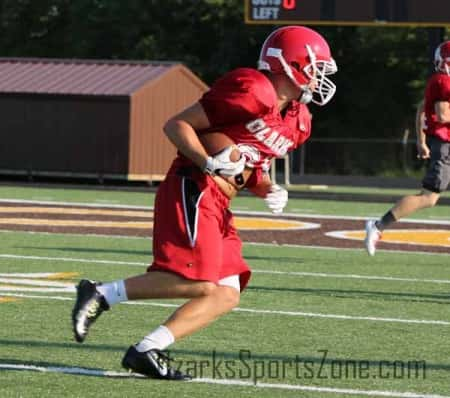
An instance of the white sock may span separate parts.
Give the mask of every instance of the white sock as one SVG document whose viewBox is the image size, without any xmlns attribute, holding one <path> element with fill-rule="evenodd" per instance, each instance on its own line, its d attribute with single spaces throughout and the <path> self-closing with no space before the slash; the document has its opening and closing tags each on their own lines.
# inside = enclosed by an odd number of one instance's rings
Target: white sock
<svg viewBox="0 0 450 398">
<path fill-rule="evenodd" d="M 104 296 L 107 302 L 110 306 L 128 300 L 124 280 L 120 280 L 109 283 L 104 284 L 97 286 L 97 290 Z"/>
<path fill-rule="evenodd" d="M 140 352 L 144 352 L 148 351 L 152 349 L 164 350 L 173 343 L 174 343 L 175 339 L 171 331 L 165 326 L 161 325 L 156 329 L 152 332 L 143 338 L 143 340 L 136 345 L 136 349 Z"/>
</svg>

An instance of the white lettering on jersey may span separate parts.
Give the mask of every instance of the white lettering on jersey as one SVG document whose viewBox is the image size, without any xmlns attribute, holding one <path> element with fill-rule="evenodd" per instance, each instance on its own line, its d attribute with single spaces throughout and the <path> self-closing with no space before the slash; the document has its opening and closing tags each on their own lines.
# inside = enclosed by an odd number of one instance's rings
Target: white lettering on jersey
<svg viewBox="0 0 450 398">
<path fill-rule="evenodd" d="M 266 125 L 265 121 L 262 119 L 256 119 L 246 124 L 246 128 L 252 133 L 254 134 L 256 139 L 272 150 L 278 157 L 282 157 L 286 154 L 290 147 L 292 147 L 294 143 L 292 141 Z"/>
<path fill-rule="evenodd" d="M 264 142 L 266 135 L 272 130 L 269 128 L 265 128 L 261 130 L 260 130 L 255 133 L 255 136 L 259 141 Z"/>
<path fill-rule="evenodd" d="M 269 147 L 272 148 L 274 147 L 274 143 L 279 136 L 279 134 L 275 131 L 274 131 L 264 140 L 264 144 Z"/>
<path fill-rule="evenodd" d="M 247 123 L 246 127 L 250 132 L 255 133 L 265 128 L 266 126 L 265 122 L 261 119 L 257 119 Z"/>
</svg>

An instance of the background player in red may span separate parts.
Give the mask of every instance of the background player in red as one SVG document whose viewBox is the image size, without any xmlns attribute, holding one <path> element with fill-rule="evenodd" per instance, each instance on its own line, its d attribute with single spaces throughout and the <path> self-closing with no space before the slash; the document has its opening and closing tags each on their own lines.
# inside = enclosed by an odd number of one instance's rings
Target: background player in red
<svg viewBox="0 0 450 398">
<path fill-rule="evenodd" d="M 431 207 L 437 203 L 441 193 L 446 190 L 450 182 L 450 41 L 446 41 L 438 46 L 435 52 L 435 66 L 436 72 L 429 79 L 426 86 L 423 111 L 419 106 L 416 124 L 418 157 L 424 159 L 430 158 L 427 172 L 422 182 L 422 191 L 416 195 L 405 196 L 378 221 L 369 220 L 366 224 L 365 246 L 370 256 L 375 254 L 377 242 L 381 239 L 381 233 L 394 222 L 421 209 Z"/>
<path fill-rule="evenodd" d="M 187 376 L 170 367 L 166 356 L 162 351 L 174 342 L 200 329 L 238 305 L 241 292 L 248 283 L 251 271 L 242 257 L 241 241 L 233 224 L 233 217 L 229 209 L 229 202 L 239 190 L 245 187 L 264 199 L 273 213 L 281 212 L 287 201 L 287 192 L 282 188 L 272 184 L 268 172 L 271 159 L 282 156 L 308 139 L 311 129 L 311 116 L 306 104 L 312 101 L 320 105 L 326 104 L 335 93 L 335 86 L 327 76 L 337 70 L 328 45 L 323 37 L 309 28 L 296 26 L 277 29 L 269 35 L 262 47 L 257 69 L 241 68 L 231 71 L 218 80 L 199 101 L 169 120 L 164 127 L 165 134 L 178 149 L 178 154 L 157 193 L 155 202 L 153 240 L 153 263 L 145 274 L 105 284 L 82 279 L 77 288 L 77 297 L 72 316 L 74 333 L 77 341 L 84 342 L 89 328 L 99 315 L 113 305 L 126 300 L 173 298 L 188 298 L 187 302 L 176 310 L 163 324 L 146 336 L 137 344 L 130 346 L 122 361 L 124 368 L 152 377 L 167 379 L 185 379 Z M 220 131 L 239 146 L 242 156 L 234 163 L 229 157 L 230 147 L 216 156 L 209 155 L 201 142 L 209 133 Z"/>
</svg>

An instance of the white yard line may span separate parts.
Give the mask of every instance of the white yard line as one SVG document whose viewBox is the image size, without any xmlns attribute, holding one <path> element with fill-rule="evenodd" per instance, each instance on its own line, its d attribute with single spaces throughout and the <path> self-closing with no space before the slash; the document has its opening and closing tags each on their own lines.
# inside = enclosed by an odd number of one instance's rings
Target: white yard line
<svg viewBox="0 0 450 398">
<path fill-rule="evenodd" d="M 359 316 L 355 316 L 336 314 L 313 313 L 307 312 L 286 311 L 266 310 L 248 309 L 240 308 L 236 308 L 235 311 L 250 313 L 263 314 L 267 314 L 282 315 L 303 317 L 322 318 L 335 319 L 348 320 L 369 321 L 393 323 L 420 324 L 441 325 L 450 326 L 450 321 L 434 320 L 421 320 L 413 319 L 393 318 L 379 317 Z"/>
<path fill-rule="evenodd" d="M 366 249 L 360 248 L 346 248 L 331 246 L 321 246 L 301 245 L 277 243 L 248 242 L 244 242 L 244 245 L 274 247 L 285 247 L 299 249 L 327 250 L 332 251 L 337 251 L 364 252 L 366 255 Z M 403 250 L 381 249 L 377 249 L 377 253 L 395 253 L 413 255 L 421 255 L 443 256 L 448 257 L 450 254 L 446 253 L 419 251 Z"/>
<path fill-rule="evenodd" d="M 343 274 L 302 272 L 279 271 L 269 270 L 257 270 L 251 270 L 255 273 L 268 274 L 278 275 L 299 276 L 314 277 L 318 278 L 347 279 L 370 280 L 386 281 L 403 282 L 422 283 L 443 284 L 450 284 L 450 280 L 442 279 L 429 279 L 407 278 L 384 276 L 369 275 L 347 274 Z"/>
<path fill-rule="evenodd" d="M 235 379 L 196 378 L 187 383 L 197 383 L 223 385 L 232 387 L 235 386 L 264 389 L 292 390 L 317 393 L 325 393 L 345 395 L 362 395 L 372 397 L 411 398 L 450 398 L 450 396 L 412 392 L 386 391 L 376 390 L 365 390 L 346 388 L 324 387 L 293 384 L 277 383 L 266 383 L 262 382 L 254 383 L 250 381 Z M 74 375 L 104 377 L 115 378 L 134 378 L 147 379 L 143 376 L 132 373 L 74 367 L 67 367 L 39 366 L 23 364 L 16 364 L 0 363 L 0 369 L 15 371 L 28 371 L 46 373 L 57 373 Z"/>
<path fill-rule="evenodd" d="M 110 234 L 88 233 L 60 233 L 40 231 L 11 230 L 4 230 L 0 229 L 0 233 L 6 233 L 4 234 L 13 233 L 18 233 L 34 235 L 43 235 L 62 236 L 83 237 L 87 237 L 104 238 L 108 239 L 115 238 L 113 239 L 144 240 L 149 240 L 153 237 L 139 236 L 112 235 Z"/>
<path fill-rule="evenodd" d="M 309 277 L 325 278 L 371 280 L 418 283 L 445 284 L 450 284 L 450 280 L 444 279 L 432 279 L 406 278 L 385 276 L 371 275 L 345 274 L 323 273 L 288 271 L 252 269 L 252 272 L 262 274 L 266 274 Z M 96 260 L 80 258 L 54 257 L 31 256 L 27 256 L 8 254 L 0 254 L 0 258 L 16 259 L 23 260 L 51 261 L 60 262 L 73 262 L 112 265 L 144 267 L 148 266 L 149 262 L 128 262 L 113 260 Z M 9 278 L 15 276 L 25 277 L 31 275 L 26 273 L 22 274 L 17 274 L 0 273 L 0 277 L 7 277 Z M 52 273 L 42 273 L 42 277 L 54 274 Z"/>
<path fill-rule="evenodd" d="M 296 317 L 321 318 L 326 319 L 334 319 L 356 321 L 366 321 L 392 323 L 414 324 L 435 325 L 450 326 L 450 321 L 438 320 L 412 319 L 364 316 L 358 316 L 339 314 L 330 314 L 306 312 L 258 309 L 244 308 L 237 307 L 232 311 L 237 312 L 242 312 L 254 314 L 275 315 L 280 315 Z M 1 296 L 26 298 L 67 301 L 73 301 L 73 297 L 71 297 L 36 295 L 30 295 L 15 293 L 3 293 L 2 291 Z M 122 303 L 126 305 L 136 305 L 169 308 L 178 308 L 180 304 L 134 301 L 129 301 Z"/>
<path fill-rule="evenodd" d="M 28 200 L 14 199 L 0 199 L 0 203 L 20 203 L 27 204 L 72 206 L 89 207 L 97 207 L 101 208 L 106 207 L 125 209 L 154 210 L 153 206 L 124 205 L 111 203 L 106 204 L 102 203 L 71 202 L 53 201 Z M 355 220 L 367 220 L 368 216 L 356 216 L 358 217 L 351 216 L 329 215 L 313 214 L 291 213 L 284 213 L 276 217 L 278 218 L 293 217 L 317 218 L 332 219 Z M 450 225 L 450 221 L 442 220 L 418 219 L 402 219 L 402 222 L 411 223 L 424 223 L 431 224 Z M 267 216 L 273 216 L 272 213 L 264 211 L 233 210 L 233 214 L 243 214 Z"/>
<path fill-rule="evenodd" d="M 66 206 L 73 206 L 86 207 L 93 208 L 91 207 L 106 208 L 132 209 L 147 210 L 153 210 L 153 207 L 149 206 L 145 206 L 125 205 L 110 203 L 96 203 L 80 202 L 76 202 L 52 201 L 32 200 L 10 199 L 0 199 L 0 203 L 7 203 L 30 204 L 44 205 L 59 206 L 57 205 Z"/>
<path fill-rule="evenodd" d="M 51 261 L 70 262 L 86 263 L 109 264 L 123 265 L 132 266 L 141 266 L 149 265 L 148 263 L 134 262 L 115 261 L 109 260 L 96 260 L 76 258 L 56 257 L 31 256 L 27 256 L 8 254 L 0 254 L 0 258 L 18 259 L 25 260 Z"/>
</svg>

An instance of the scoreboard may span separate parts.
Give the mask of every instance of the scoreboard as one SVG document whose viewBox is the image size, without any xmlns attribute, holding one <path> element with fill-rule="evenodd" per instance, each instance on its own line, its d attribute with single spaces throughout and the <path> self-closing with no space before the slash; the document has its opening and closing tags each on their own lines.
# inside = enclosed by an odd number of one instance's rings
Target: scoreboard
<svg viewBox="0 0 450 398">
<path fill-rule="evenodd" d="M 343 26 L 347 25 L 364 26 L 410 26 L 439 27 L 450 26 L 450 0 L 245 0 L 245 20 L 246 24 L 299 25 L 338 25 Z"/>
</svg>

